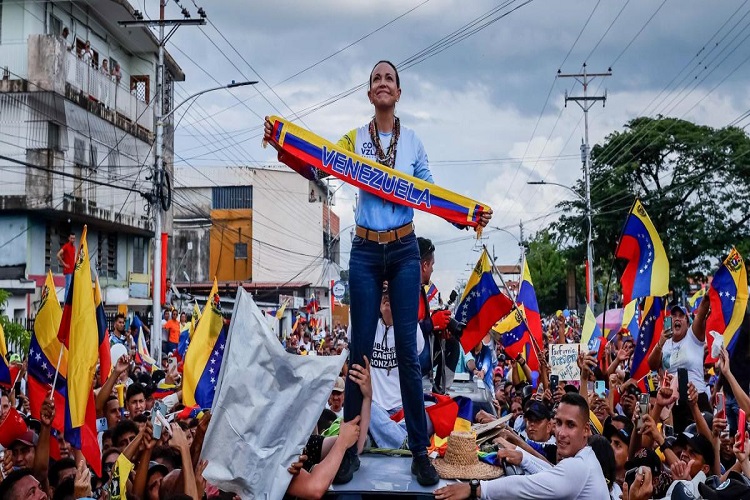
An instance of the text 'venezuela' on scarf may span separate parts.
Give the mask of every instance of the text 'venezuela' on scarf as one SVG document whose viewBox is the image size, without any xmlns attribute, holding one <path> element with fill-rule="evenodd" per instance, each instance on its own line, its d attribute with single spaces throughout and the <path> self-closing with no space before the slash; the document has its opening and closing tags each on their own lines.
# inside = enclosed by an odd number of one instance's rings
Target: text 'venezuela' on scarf
<svg viewBox="0 0 750 500">
<path fill-rule="evenodd" d="M 310 178 L 309 165 L 331 175 L 351 185 L 364 190 L 388 201 L 436 215 L 450 222 L 465 226 L 476 227 L 482 213 L 489 212 L 489 206 L 386 166 L 347 151 L 307 130 L 277 116 L 268 118 L 273 125 L 271 141 L 278 146 L 285 156 L 295 161 L 284 162 L 303 176 Z"/>
</svg>

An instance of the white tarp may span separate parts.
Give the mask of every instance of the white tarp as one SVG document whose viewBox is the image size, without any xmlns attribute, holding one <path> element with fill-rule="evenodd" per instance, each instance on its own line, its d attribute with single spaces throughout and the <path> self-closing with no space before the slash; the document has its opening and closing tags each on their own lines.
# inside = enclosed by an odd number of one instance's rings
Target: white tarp
<svg viewBox="0 0 750 500">
<path fill-rule="evenodd" d="M 243 500 L 256 498 L 282 499 L 291 479 L 287 469 L 297 458 L 309 438 L 331 392 L 335 380 L 348 354 L 345 350 L 340 356 L 300 356 L 287 353 L 271 331 L 261 312 L 248 293 L 239 287 L 231 322 L 226 348 L 213 405 L 213 415 L 207 431 L 201 458 L 208 460 L 208 466 L 204 473 L 206 480 L 223 490 L 237 493 Z"/>
</svg>

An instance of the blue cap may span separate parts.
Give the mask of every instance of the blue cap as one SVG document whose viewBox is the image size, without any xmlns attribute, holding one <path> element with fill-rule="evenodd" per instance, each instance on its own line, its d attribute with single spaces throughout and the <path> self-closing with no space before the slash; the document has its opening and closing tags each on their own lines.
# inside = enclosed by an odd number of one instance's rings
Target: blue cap
<svg viewBox="0 0 750 500">
<path fill-rule="evenodd" d="M 675 314 L 676 311 L 681 313 L 686 316 L 690 316 L 689 315 L 687 308 L 681 305 L 674 305 L 670 310 L 670 314 Z"/>
</svg>

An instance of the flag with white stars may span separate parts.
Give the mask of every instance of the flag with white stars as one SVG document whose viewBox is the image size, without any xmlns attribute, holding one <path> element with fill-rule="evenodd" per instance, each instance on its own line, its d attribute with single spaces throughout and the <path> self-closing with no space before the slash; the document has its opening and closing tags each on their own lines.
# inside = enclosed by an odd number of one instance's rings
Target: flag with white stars
<svg viewBox="0 0 750 500">
<path fill-rule="evenodd" d="M 627 219 L 615 253 L 616 257 L 628 261 L 621 279 L 624 303 L 629 303 L 632 299 L 650 296 L 666 296 L 669 292 L 669 262 L 663 245 L 657 231 L 639 199 L 636 200 Z"/>
<path fill-rule="evenodd" d="M 495 282 L 489 257 L 484 248 L 482 253 L 467 283 L 455 314 L 456 319 L 466 325 L 461 340 L 462 348 L 467 352 L 479 343 L 484 336 L 488 333 L 494 324 L 508 313 L 512 307 L 512 302 L 506 295 L 502 293 Z"/>
<path fill-rule="evenodd" d="M 220 360 L 217 356 L 217 349 L 223 354 L 223 342 L 218 342 L 223 330 L 224 322 L 220 307 L 217 281 L 215 280 L 205 306 L 190 342 L 185 355 L 183 367 L 183 401 L 186 406 L 196 406 L 199 397 L 205 403 L 209 393 L 214 394 L 211 385 L 211 375 L 219 374 Z M 210 407 L 212 396 L 211 396 L 206 407 Z M 205 373 L 209 374 L 207 379 Z"/>
<path fill-rule="evenodd" d="M 222 363 L 226 346 L 227 328 L 223 327 L 218 337 L 207 363 L 195 389 L 195 399 L 196 403 L 199 407 L 204 409 L 211 408 L 216 388 L 219 373 Z"/>
<path fill-rule="evenodd" d="M 646 297 L 643 301 L 643 308 L 639 330 L 639 334 L 634 351 L 631 372 L 631 378 L 640 379 L 650 372 L 650 369 L 647 362 L 648 357 L 660 338 L 663 330 L 663 324 L 666 313 L 665 307 L 666 303 L 664 299 L 660 297 Z"/>
<path fill-rule="evenodd" d="M 526 312 L 524 305 L 519 305 L 517 309 L 513 311 L 500 321 L 495 324 L 492 329 L 497 333 L 501 335 L 500 339 L 507 356 L 514 358 L 520 354 L 527 360 L 529 359 L 530 343 L 529 332 L 524 319 Z"/>
<path fill-rule="evenodd" d="M 706 321 L 706 332 L 715 331 L 723 335 L 724 344 L 731 355 L 734 352 L 748 303 L 748 290 L 747 273 L 743 258 L 736 249 L 732 249 L 714 276 L 708 294 L 711 308 L 711 312 Z M 707 335 L 710 354 L 713 336 Z"/>
<path fill-rule="evenodd" d="M 51 388 L 58 359 L 60 359 L 60 370 L 54 395 L 57 410 L 52 424 L 52 428 L 60 432 L 64 431 L 66 382 L 68 361 L 67 356 L 67 351 L 57 338 L 58 330 L 62 314 L 62 310 L 57 299 L 54 279 L 49 271 L 41 296 L 39 308 L 34 323 L 34 330 L 31 336 L 29 354 L 27 364 L 27 390 L 32 418 L 39 419 L 42 404 Z M 62 357 L 59 356 L 62 349 Z"/>
</svg>

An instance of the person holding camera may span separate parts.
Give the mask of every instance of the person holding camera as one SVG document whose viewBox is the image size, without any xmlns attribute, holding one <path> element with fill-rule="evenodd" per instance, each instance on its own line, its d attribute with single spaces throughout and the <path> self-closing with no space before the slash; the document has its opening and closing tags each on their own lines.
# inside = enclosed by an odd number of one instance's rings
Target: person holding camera
<svg viewBox="0 0 750 500">
<path fill-rule="evenodd" d="M 430 282 L 434 267 L 435 259 L 435 247 L 431 240 L 421 237 L 417 237 L 420 254 L 420 263 L 421 281 L 419 311 L 419 325 L 424 335 L 425 341 L 428 348 L 421 351 L 420 360 L 423 375 L 431 375 L 434 368 L 437 368 L 432 390 L 443 395 L 452 384 L 461 352 L 460 339 L 465 325 L 452 318 L 451 312 L 447 307 L 431 312 L 425 288 Z M 454 291 L 451 295 L 450 305 L 455 299 L 458 294 Z"/>
</svg>

